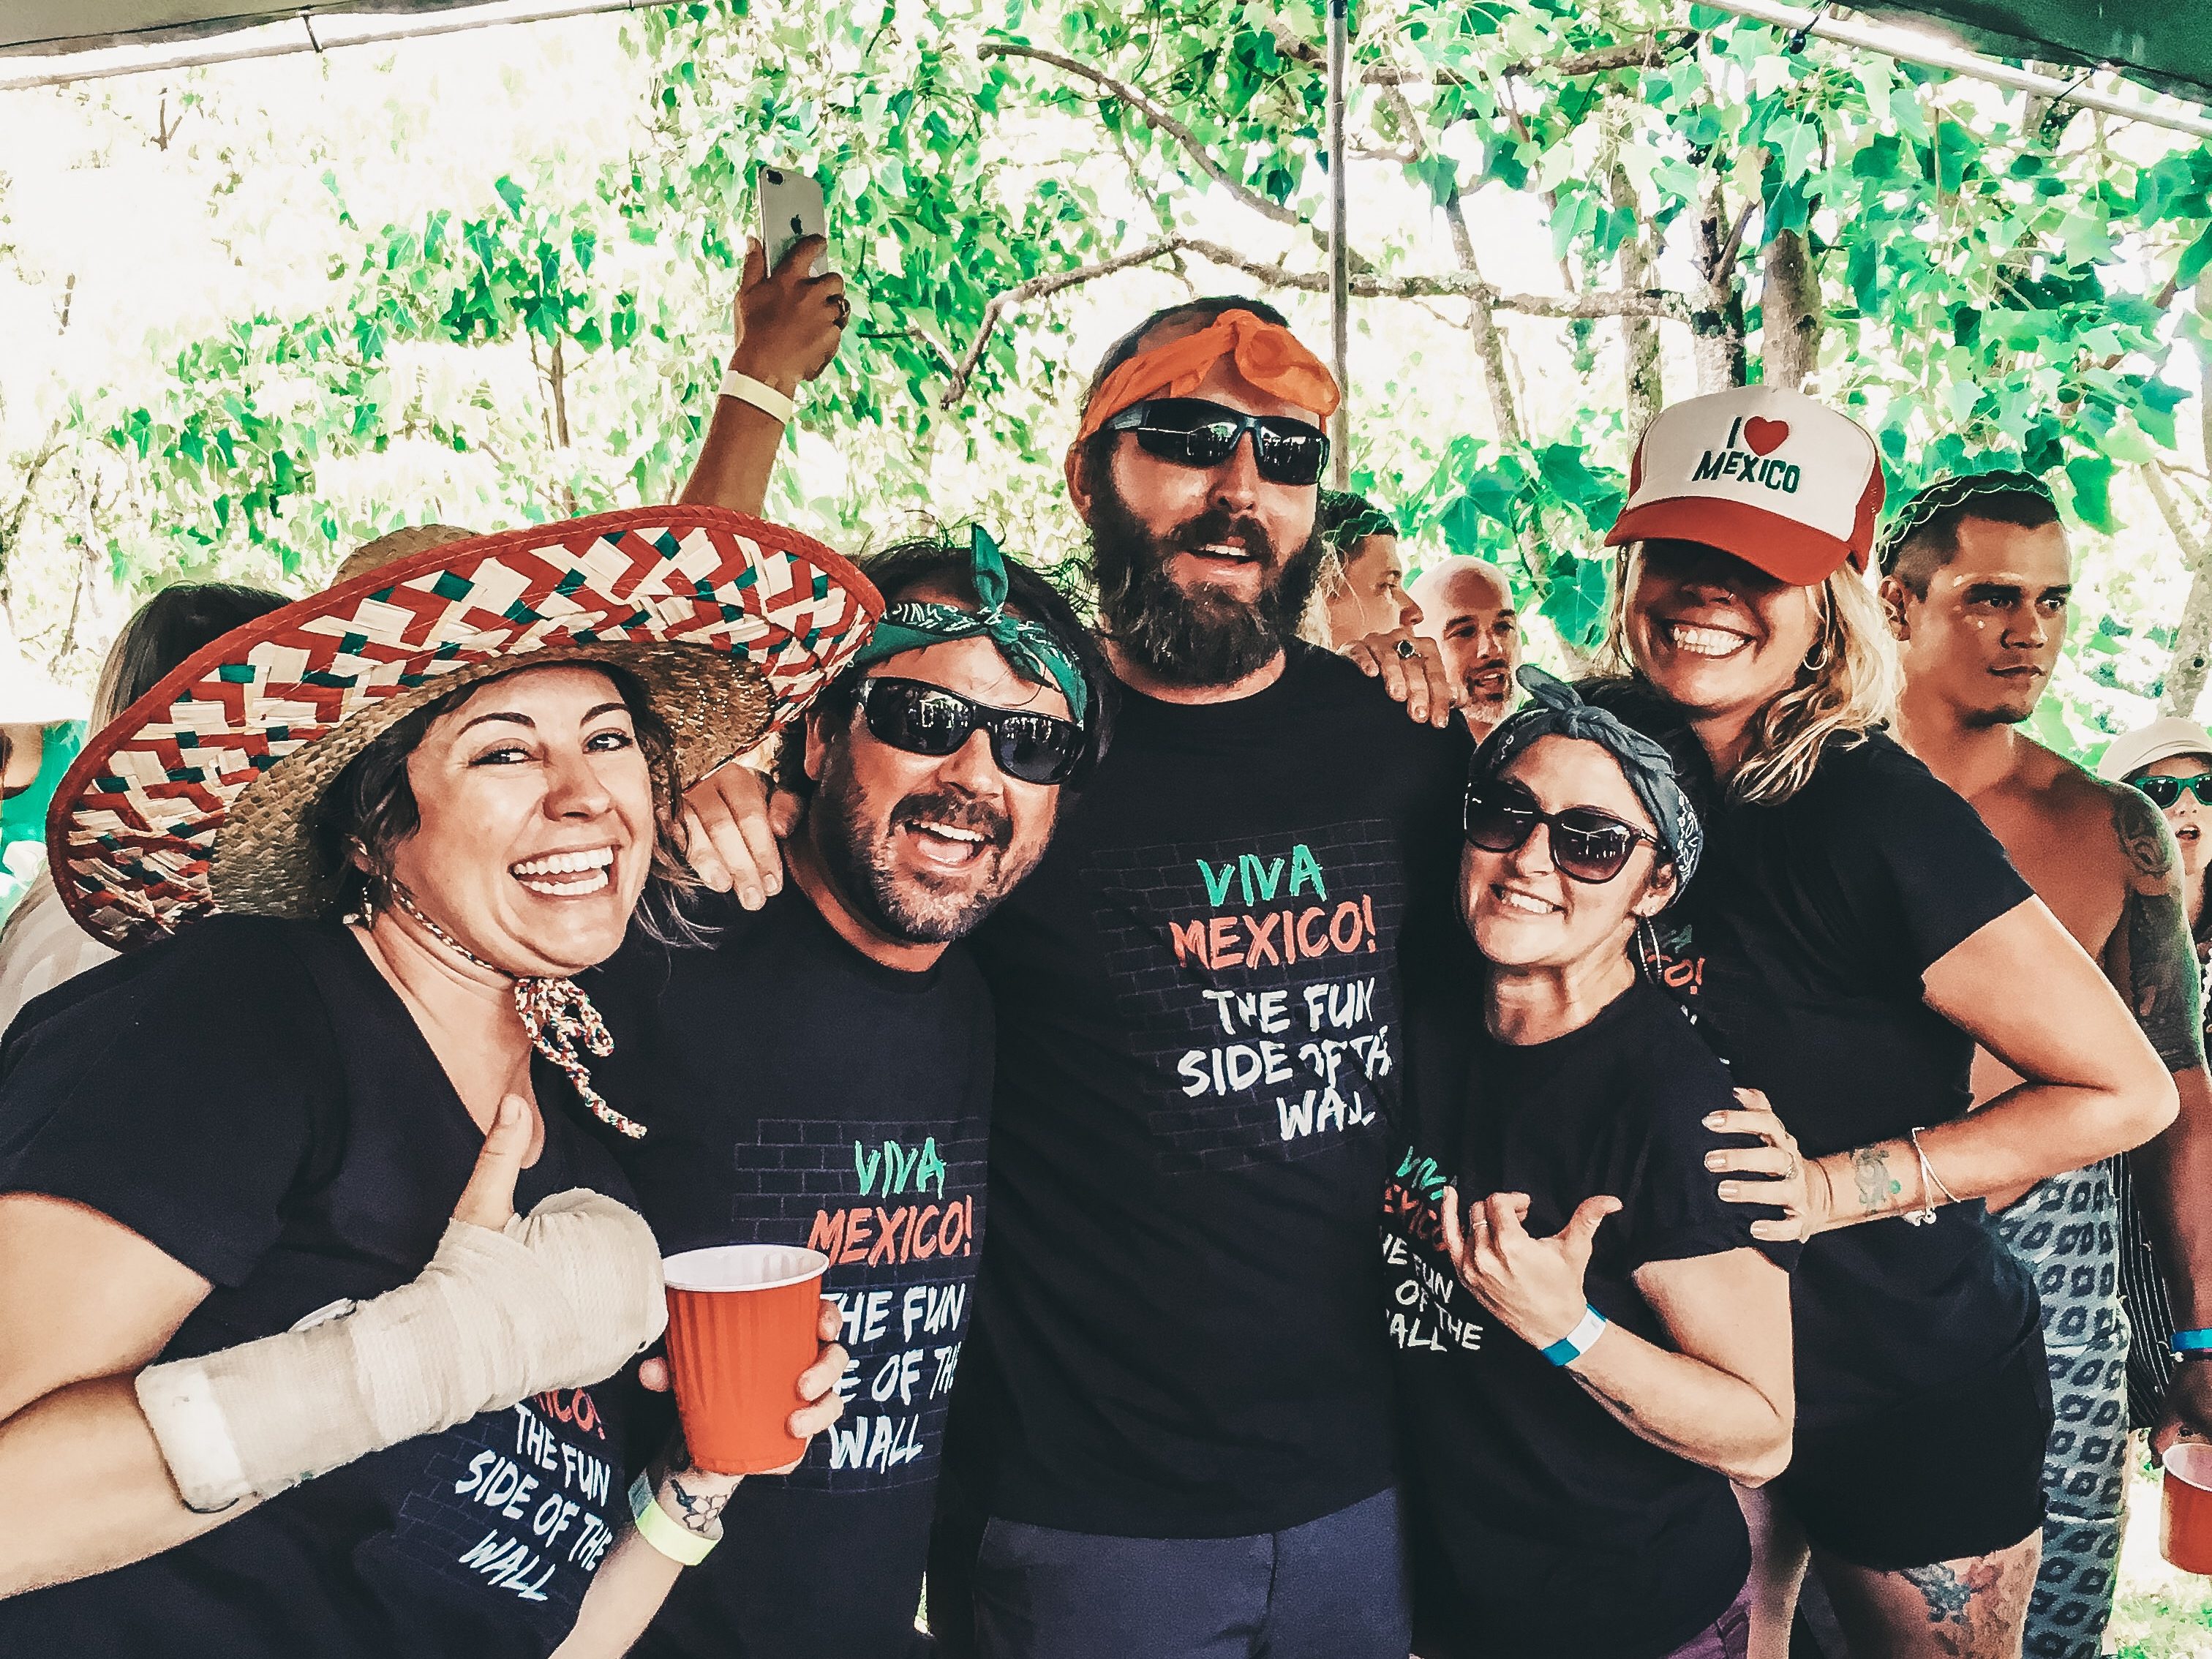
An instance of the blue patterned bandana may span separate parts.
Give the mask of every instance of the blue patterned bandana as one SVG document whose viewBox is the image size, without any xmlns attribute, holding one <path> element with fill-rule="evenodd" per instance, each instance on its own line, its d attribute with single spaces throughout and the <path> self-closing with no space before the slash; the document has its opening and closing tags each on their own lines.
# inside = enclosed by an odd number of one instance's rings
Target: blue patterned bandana
<svg viewBox="0 0 2212 1659">
<path fill-rule="evenodd" d="M 1493 779 L 1520 753 L 1542 736 L 1559 735 L 1597 744 L 1613 756 L 1651 821 L 1665 855 L 1675 867 L 1679 882 L 1686 885 L 1695 872 L 1702 851 L 1703 836 L 1698 817 L 1683 789 L 1670 757 L 1656 740 L 1630 727 L 1608 711 L 1586 703 L 1574 688 L 1533 665 L 1521 667 L 1516 678 L 1533 701 L 1496 728 L 1478 750 L 1470 767 L 1470 781 Z"/>
<path fill-rule="evenodd" d="M 1054 685 L 1066 696 L 1074 723 L 1087 729 L 1087 686 L 1083 673 L 1066 646 L 1051 630 L 1006 611 L 1008 581 L 1002 552 L 989 534 L 979 525 L 971 530 L 972 578 L 981 607 L 972 611 L 935 602 L 905 600 L 890 605 L 864 645 L 850 659 L 850 667 L 866 666 L 902 653 L 976 635 L 988 636 L 1011 668 L 1033 684 Z"/>
</svg>

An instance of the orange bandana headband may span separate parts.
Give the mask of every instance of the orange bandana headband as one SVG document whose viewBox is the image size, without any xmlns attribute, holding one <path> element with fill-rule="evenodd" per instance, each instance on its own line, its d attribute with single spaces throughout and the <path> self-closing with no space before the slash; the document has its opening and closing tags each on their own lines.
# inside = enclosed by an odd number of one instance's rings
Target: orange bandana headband
<svg viewBox="0 0 2212 1659">
<path fill-rule="evenodd" d="M 1148 398 L 1191 396 L 1218 362 L 1232 357 L 1239 374 L 1254 386 L 1317 415 L 1324 424 L 1339 406 L 1341 396 L 1331 371 L 1283 325 L 1265 322 L 1252 312 L 1231 309 L 1198 332 L 1141 352 L 1110 373 L 1090 401 L 1074 443 L 1080 447 L 1116 415 Z"/>
</svg>

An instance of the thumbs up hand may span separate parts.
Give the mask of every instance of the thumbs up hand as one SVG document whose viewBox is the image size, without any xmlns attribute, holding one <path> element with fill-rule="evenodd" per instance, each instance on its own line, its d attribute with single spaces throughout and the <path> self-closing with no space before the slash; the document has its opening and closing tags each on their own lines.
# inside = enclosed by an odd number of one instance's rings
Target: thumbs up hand
<svg viewBox="0 0 2212 1659">
<path fill-rule="evenodd" d="M 1595 1236 L 1603 1218 L 1622 1208 L 1618 1198 L 1596 1195 L 1582 1201 L 1559 1232 L 1548 1237 L 1532 1237 L 1524 1228 L 1530 1201 L 1525 1194 L 1495 1194 L 1466 1204 L 1464 1219 L 1456 1188 L 1448 1187 L 1441 1199 L 1443 1237 L 1459 1280 L 1486 1311 L 1529 1345 L 1540 1348 L 1562 1339 L 1581 1322 L 1587 1303 L 1584 1283 Z"/>
<path fill-rule="evenodd" d="M 532 1105 L 516 1095 L 505 1096 L 495 1111 L 473 1172 L 453 1212 L 455 1219 L 496 1231 L 503 1231 L 515 1215 L 514 1199 L 517 1180 L 533 1141 L 536 1127 Z"/>
</svg>

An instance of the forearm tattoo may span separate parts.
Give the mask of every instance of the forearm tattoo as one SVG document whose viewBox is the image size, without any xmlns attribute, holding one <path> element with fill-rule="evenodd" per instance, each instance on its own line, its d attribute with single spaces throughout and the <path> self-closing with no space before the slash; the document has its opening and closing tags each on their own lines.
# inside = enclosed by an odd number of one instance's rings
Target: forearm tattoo
<svg viewBox="0 0 2212 1659">
<path fill-rule="evenodd" d="M 679 1443 L 672 1452 L 660 1483 L 677 1507 L 677 1518 L 686 1529 L 707 1539 L 718 1540 L 721 1537 L 721 1516 L 733 1492 L 730 1489 L 705 1490 L 696 1478 L 696 1467 L 688 1455 L 688 1448 Z"/>
<path fill-rule="evenodd" d="M 2176 849 L 2165 819 L 2153 803 L 2131 787 L 2118 786 L 2112 790 L 2115 832 L 2129 865 L 2130 884 L 2112 945 L 2106 951 L 2106 971 L 2167 1069 L 2179 1072 L 2205 1065 L 2202 983 L 2183 897 Z"/>
<path fill-rule="evenodd" d="M 687 1529 L 707 1538 L 720 1539 L 721 1516 L 731 1494 L 727 1490 L 712 1493 L 695 1492 L 686 1486 L 686 1476 L 672 1474 L 667 1487 L 678 1509 L 678 1519 Z"/>
<path fill-rule="evenodd" d="M 1887 1152 L 1882 1145 L 1877 1144 L 1857 1148 L 1850 1154 L 1855 1182 L 1857 1200 L 1863 1215 L 1872 1216 L 1887 1212 L 1893 1200 L 1901 1192 L 1901 1186 L 1890 1173 Z"/>
</svg>

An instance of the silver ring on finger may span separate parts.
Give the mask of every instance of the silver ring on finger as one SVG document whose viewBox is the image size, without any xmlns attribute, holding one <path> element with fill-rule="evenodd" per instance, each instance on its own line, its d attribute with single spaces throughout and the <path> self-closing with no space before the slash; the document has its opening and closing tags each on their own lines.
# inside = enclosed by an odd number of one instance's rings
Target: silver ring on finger
<svg viewBox="0 0 2212 1659">
<path fill-rule="evenodd" d="M 1411 639 L 1400 639 L 1395 646 L 1395 654 L 1401 659 L 1410 660 L 1418 654 L 1418 647 Z"/>
</svg>

